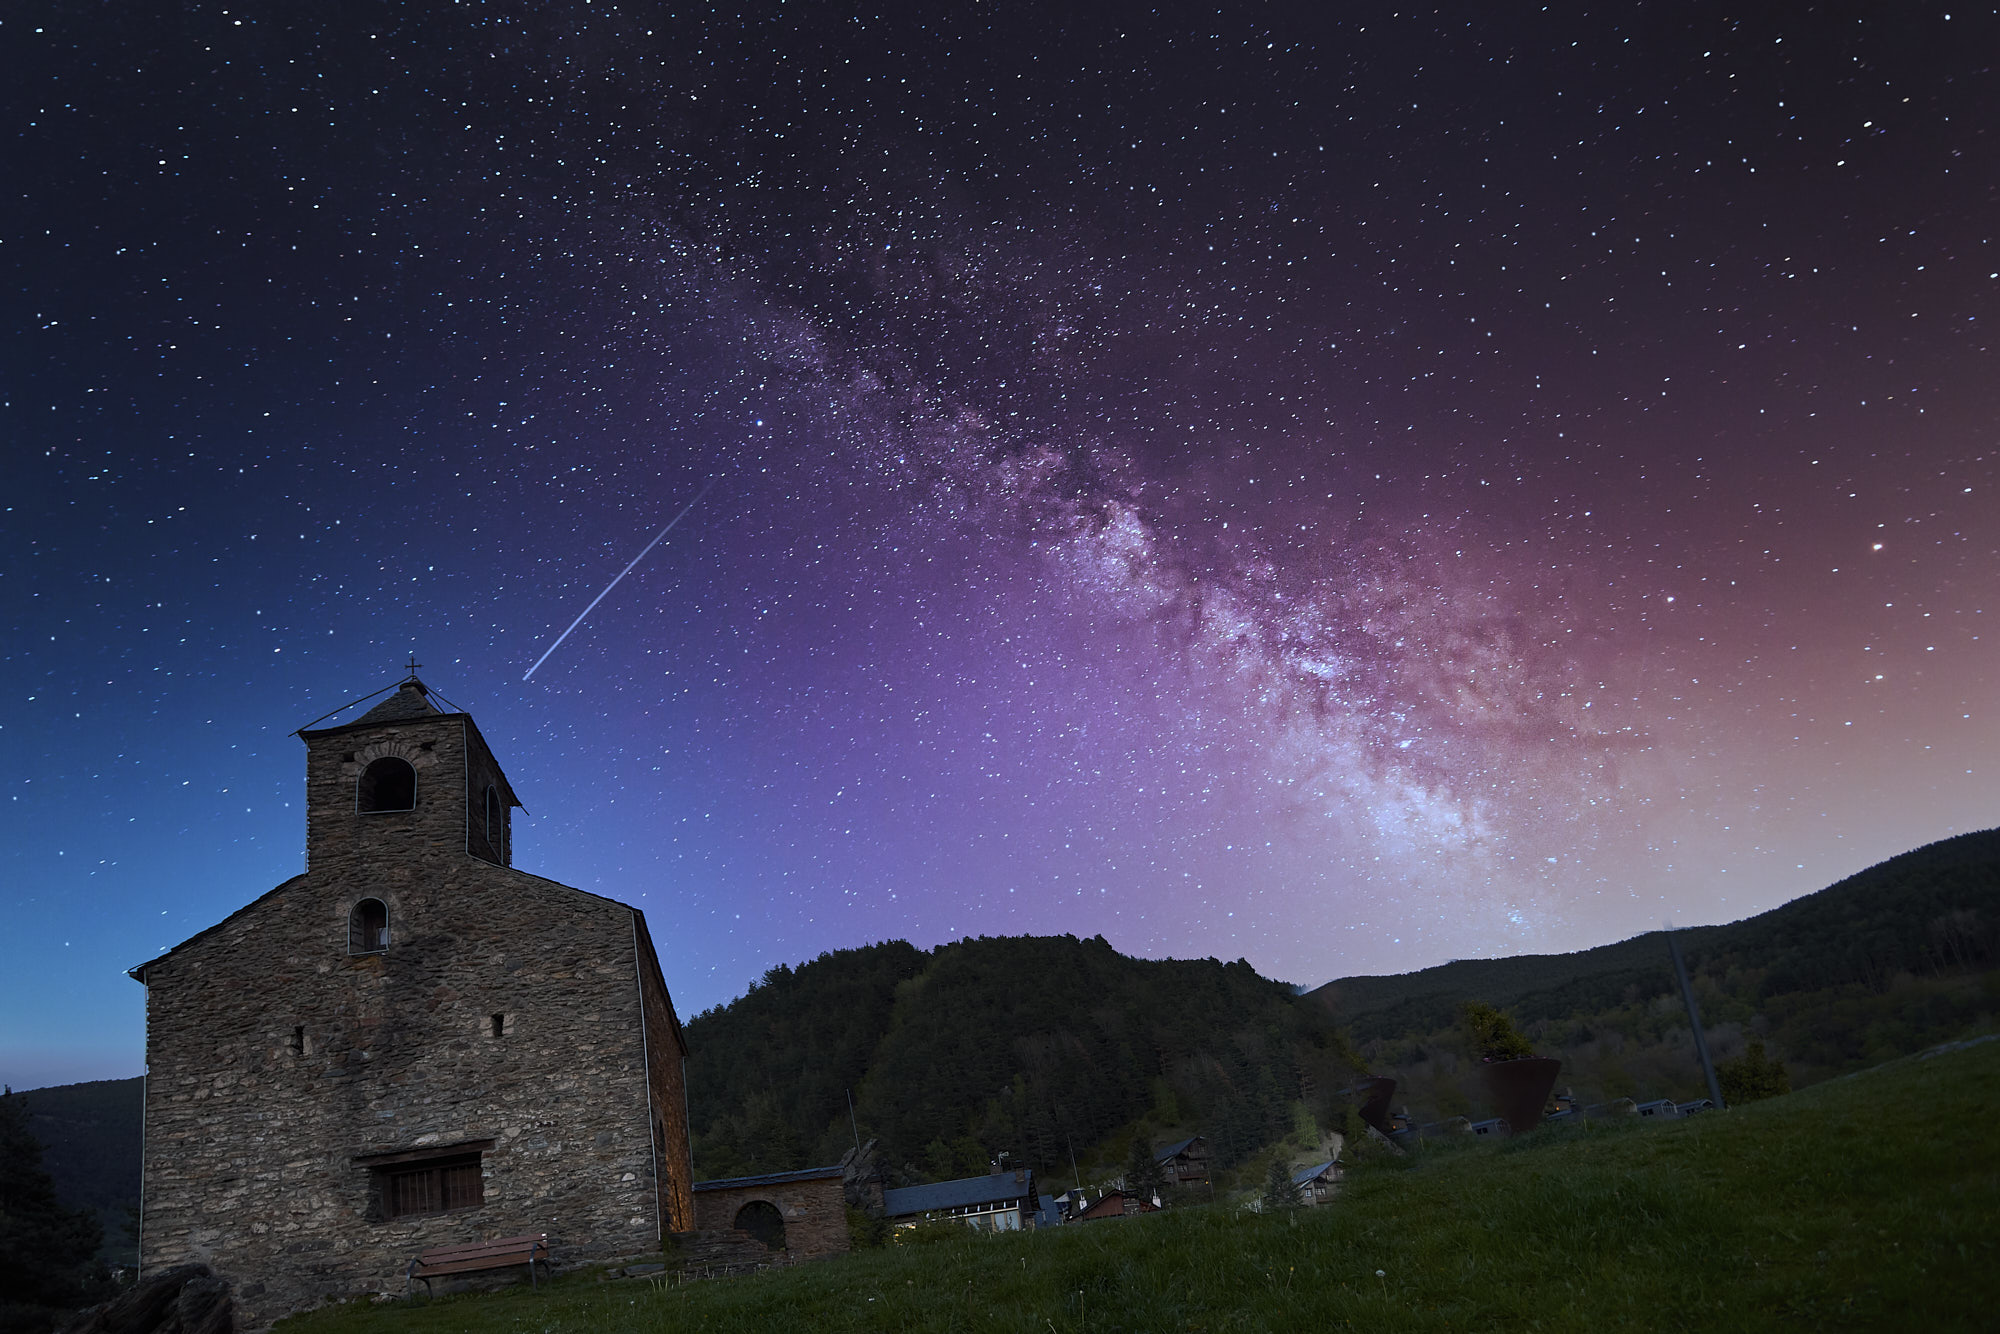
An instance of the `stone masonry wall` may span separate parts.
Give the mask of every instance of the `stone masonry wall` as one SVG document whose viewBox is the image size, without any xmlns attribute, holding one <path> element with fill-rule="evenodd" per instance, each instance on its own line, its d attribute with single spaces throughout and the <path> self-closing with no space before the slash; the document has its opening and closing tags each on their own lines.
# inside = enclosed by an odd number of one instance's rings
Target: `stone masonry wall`
<svg viewBox="0 0 2000 1334">
<path fill-rule="evenodd" d="M 307 788 L 307 868 L 312 872 L 327 858 L 352 869 L 356 858 L 395 858 L 408 864 L 443 853 L 465 854 L 468 844 L 467 771 L 471 756 L 467 720 L 455 714 L 423 719 L 405 719 L 318 736 L 308 741 Z M 359 777 L 372 761 L 385 756 L 397 756 L 411 763 L 417 778 L 416 808 L 411 811 L 356 814 L 356 790 Z"/>
<path fill-rule="evenodd" d="M 236 1286 L 240 1326 L 250 1329 L 324 1298 L 400 1287 L 408 1259 L 429 1247 L 546 1230 L 559 1261 L 650 1252 L 661 1233 L 632 908 L 466 855 L 463 728 L 453 719 L 411 721 L 309 742 L 310 870 L 146 967 L 148 1028 L 142 1263 L 146 1271 L 187 1261 L 207 1262 Z M 483 1203 L 453 1212 L 385 1219 L 378 1178 L 355 1158 L 482 1142 Z M 354 815 L 353 773 L 387 745 L 418 767 L 418 811 L 391 815 Z M 390 942 L 382 954 L 348 954 L 348 912 L 364 896 L 387 904 Z"/>
<path fill-rule="evenodd" d="M 785 1223 L 786 1257 L 793 1260 L 811 1259 L 844 1253 L 850 1249 L 842 1177 L 838 1173 L 818 1179 L 705 1189 L 694 1193 L 697 1229 L 706 1232 L 734 1229 L 736 1215 L 745 1205 L 758 1200 L 767 1201 L 778 1209 Z"/>
<path fill-rule="evenodd" d="M 465 793 L 467 848 L 473 855 L 504 866 L 511 865 L 511 789 L 475 726 L 467 718 L 465 727 L 467 787 Z M 489 832 L 485 811 L 485 795 L 490 785 L 498 791 L 497 826 Z"/>
<path fill-rule="evenodd" d="M 640 914 L 641 980 L 658 1171 L 657 1212 L 664 1233 L 686 1231 L 694 1225 L 693 1180 L 685 1082 L 685 1053 L 682 1036 L 651 945 Z"/>
</svg>

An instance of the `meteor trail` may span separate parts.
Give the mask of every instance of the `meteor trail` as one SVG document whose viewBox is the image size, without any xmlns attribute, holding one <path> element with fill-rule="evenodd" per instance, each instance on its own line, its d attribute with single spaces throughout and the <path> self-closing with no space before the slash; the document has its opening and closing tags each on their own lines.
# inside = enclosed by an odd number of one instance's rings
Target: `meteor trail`
<svg viewBox="0 0 2000 1334">
<path fill-rule="evenodd" d="M 534 673 L 618 583 L 692 510 L 714 485 L 715 479 L 711 478 L 691 500 L 675 515 L 631 562 L 585 608 L 524 675 L 524 682 L 532 677 Z"/>
</svg>

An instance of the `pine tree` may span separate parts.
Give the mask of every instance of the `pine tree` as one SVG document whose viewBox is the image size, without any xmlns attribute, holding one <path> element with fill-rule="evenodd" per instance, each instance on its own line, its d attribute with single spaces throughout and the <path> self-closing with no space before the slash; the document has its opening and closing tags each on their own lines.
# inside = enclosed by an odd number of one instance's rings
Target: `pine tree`
<svg viewBox="0 0 2000 1334">
<path fill-rule="evenodd" d="M 1299 1207 L 1303 1201 L 1303 1194 L 1285 1158 L 1281 1154 L 1271 1159 L 1262 1200 L 1264 1209 L 1268 1212 Z"/>
<path fill-rule="evenodd" d="M 95 1258 L 103 1237 L 100 1223 L 89 1210 L 66 1210 L 57 1200 L 52 1179 L 42 1165 L 42 1146 L 31 1133 L 25 1099 L 8 1089 L 0 1094 L 0 1329 L 27 1334 L 53 1328 L 64 1313 L 108 1298 L 111 1283 L 103 1263 Z"/>
<path fill-rule="evenodd" d="M 1129 1195 L 1150 1201 L 1161 1193 L 1163 1176 L 1155 1159 L 1150 1141 L 1144 1134 L 1134 1134 L 1125 1171 L 1125 1188 Z"/>
</svg>

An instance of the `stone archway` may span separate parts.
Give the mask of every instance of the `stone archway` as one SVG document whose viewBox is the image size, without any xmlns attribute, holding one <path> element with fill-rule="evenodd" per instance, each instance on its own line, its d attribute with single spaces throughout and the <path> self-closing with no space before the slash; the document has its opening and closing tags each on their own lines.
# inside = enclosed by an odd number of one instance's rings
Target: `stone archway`
<svg viewBox="0 0 2000 1334">
<path fill-rule="evenodd" d="M 773 1253 L 786 1250 L 785 1226 L 781 1211 L 767 1200 L 753 1200 L 743 1206 L 736 1214 L 732 1225 L 763 1243 Z"/>
</svg>

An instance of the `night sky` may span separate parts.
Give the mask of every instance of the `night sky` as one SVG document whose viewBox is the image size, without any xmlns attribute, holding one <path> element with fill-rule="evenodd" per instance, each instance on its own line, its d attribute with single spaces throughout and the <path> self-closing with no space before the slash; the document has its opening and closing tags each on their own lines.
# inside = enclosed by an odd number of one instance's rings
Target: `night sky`
<svg viewBox="0 0 2000 1334">
<path fill-rule="evenodd" d="M 516 865 L 644 908 L 684 1016 L 738 995 L 770 965 L 883 938 L 1096 932 L 1135 955 L 1238 958 L 1297 984 L 1478 956 L 1581 948 L 1658 926 L 1746 917 L 1912 846 L 2000 821 L 2000 366 L 2000 107 L 1996 13 L 1929 6 L 914 6 L 288 3 L 10 4 L 1 15 L 0 768 L 5 772 L 0 1077 L 18 1087 L 140 1072 L 143 989 L 122 974 L 303 869 L 303 725 L 421 665 L 422 678 L 477 719 L 521 796 Z M 711 481 L 699 504 L 525 681 L 564 628 Z"/>
</svg>

